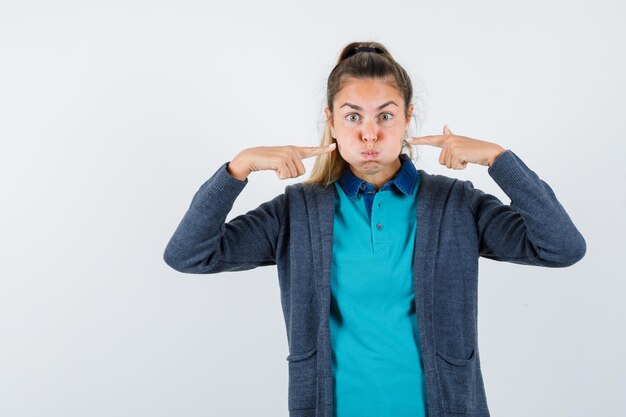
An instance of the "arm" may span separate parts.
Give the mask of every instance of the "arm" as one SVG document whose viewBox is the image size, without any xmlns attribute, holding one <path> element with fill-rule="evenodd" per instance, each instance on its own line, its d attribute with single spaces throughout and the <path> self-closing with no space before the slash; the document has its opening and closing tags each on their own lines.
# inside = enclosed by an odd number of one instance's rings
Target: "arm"
<svg viewBox="0 0 626 417">
<path fill-rule="evenodd" d="M 510 150 L 505 150 L 487 170 L 490 175 L 511 200 L 511 205 L 505 205 L 496 197 L 474 188 L 471 181 L 463 181 L 465 198 L 475 218 L 479 241 L 479 255 L 489 259 L 528 265 L 552 267 L 563 267 L 570 266 L 582 259 L 586 252 L 586 241 L 573 223 L 565 210 L 558 201 L 550 186 L 542 180 L 515 154 Z"/>
<path fill-rule="evenodd" d="M 200 188 L 195 194 L 187 211 L 167 245 L 163 257 L 166 264 L 178 271 L 187 273 L 204 274 L 228 271 L 238 271 L 251 269 L 256 267 L 276 264 L 276 246 L 285 211 L 285 194 L 280 195 L 256 208 L 225 223 L 226 216 L 232 208 L 234 202 L 248 182 L 247 178 L 241 180 L 232 175 L 228 169 L 228 163 L 224 163 Z"/>
</svg>

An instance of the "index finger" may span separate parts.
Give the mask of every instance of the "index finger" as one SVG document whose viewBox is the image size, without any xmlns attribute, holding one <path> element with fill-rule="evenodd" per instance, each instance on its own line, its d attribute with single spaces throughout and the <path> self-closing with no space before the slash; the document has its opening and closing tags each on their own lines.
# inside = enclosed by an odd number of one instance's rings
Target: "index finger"
<svg viewBox="0 0 626 417">
<path fill-rule="evenodd" d="M 325 146 L 320 146 L 298 147 L 298 150 L 301 156 L 301 159 L 304 159 L 333 151 L 336 147 L 335 143 Z"/>
<path fill-rule="evenodd" d="M 445 140 L 446 135 L 426 135 L 428 136 L 413 137 L 407 140 L 409 143 L 417 145 L 431 145 L 439 147 L 442 147 Z"/>
</svg>

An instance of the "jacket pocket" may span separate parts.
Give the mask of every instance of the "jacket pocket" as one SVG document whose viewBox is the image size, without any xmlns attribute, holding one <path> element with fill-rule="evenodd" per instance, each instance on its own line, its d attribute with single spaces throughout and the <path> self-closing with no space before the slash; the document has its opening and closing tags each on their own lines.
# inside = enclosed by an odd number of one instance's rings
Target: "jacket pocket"
<svg viewBox="0 0 626 417">
<path fill-rule="evenodd" d="M 317 393 L 317 348 L 297 355 L 293 353 L 287 356 L 288 366 L 288 410 L 294 410 L 313 409 L 316 407 Z"/>
<path fill-rule="evenodd" d="M 458 414 L 470 414 L 475 412 L 476 406 L 476 374 L 477 370 L 475 351 L 473 348 L 468 358 L 457 358 L 444 353 L 440 351 L 436 351 L 437 361 L 437 367 L 439 374 L 444 402 L 444 408 L 446 412 Z"/>
</svg>

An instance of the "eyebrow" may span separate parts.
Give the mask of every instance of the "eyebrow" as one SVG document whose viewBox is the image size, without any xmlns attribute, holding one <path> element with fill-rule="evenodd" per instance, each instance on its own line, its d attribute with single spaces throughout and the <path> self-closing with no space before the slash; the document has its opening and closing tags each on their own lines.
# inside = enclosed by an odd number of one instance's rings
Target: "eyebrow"
<svg viewBox="0 0 626 417">
<path fill-rule="evenodd" d="M 361 111 L 363 110 L 363 108 L 357 105 L 346 102 L 341 106 L 339 107 L 341 108 L 345 106 L 348 106 L 354 109 Z M 393 101 L 389 101 L 381 105 L 376 109 L 379 110 L 385 107 L 390 104 L 395 104 L 393 105 L 399 106 Z"/>
</svg>

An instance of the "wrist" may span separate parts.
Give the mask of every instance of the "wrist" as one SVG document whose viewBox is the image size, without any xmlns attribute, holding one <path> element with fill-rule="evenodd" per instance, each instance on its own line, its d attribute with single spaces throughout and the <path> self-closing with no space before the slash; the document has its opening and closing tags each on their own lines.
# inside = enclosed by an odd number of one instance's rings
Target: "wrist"
<svg viewBox="0 0 626 417">
<path fill-rule="evenodd" d="M 490 159 L 489 160 L 487 166 L 489 167 L 494 164 L 497 159 L 501 155 L 507 150 L 500 146 L 498 146 L 494 152 L 494 153 Z"/>
<path fill-rule="evenodd" d="M 240 181 L 244 181 L 248 176 L 251 172 L 247 165 L 240 155 L 238 155 L 230 161 L 227 166 L 227 170 L 229 174 Z"/>
</svg>

